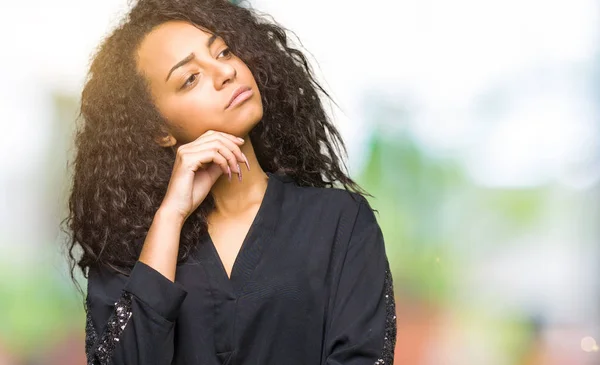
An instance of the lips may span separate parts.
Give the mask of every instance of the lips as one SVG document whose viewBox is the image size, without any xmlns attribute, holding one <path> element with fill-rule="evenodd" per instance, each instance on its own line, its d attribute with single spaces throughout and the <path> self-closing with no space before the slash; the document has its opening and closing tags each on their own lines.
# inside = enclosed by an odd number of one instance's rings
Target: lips
<svg viewBox="0 0 600 365">
<path fill-rule="evenodd" d="M 247 86 L 244 85 L 239 87 L 234 90 L 230 99 L 226 107 L 226 109 L 230 107 L 236 100 L 237 97 L 246 92 L 251 90 L 252 89 L 248 86 Z"/>
</svg>

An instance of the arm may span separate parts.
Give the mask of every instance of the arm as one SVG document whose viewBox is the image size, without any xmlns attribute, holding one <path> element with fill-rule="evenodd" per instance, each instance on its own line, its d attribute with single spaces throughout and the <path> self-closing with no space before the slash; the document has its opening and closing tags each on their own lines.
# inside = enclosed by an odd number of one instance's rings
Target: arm
<svg viewBox="0 0 600 365">
<path fill-rule="evenodd" d="M 86 352 L 88 365 L 121 364 L 133 365 L 138 364 L 170 364 L 173 356 L 174 346 L 174 325 L 179 313 L 180 307 L 188 292 L 178 283 L 174 282 L 180 227 L 177 222 L 158 212 L 146 238 L 140 259 L 135 265 L 129 276 L 114 272 L 103 266 L 91 266 L 88 273 L 88 289 L 86 301 Z"/>
<path fill-rule="evenodd" d="M 341 268 L 332 292 L 328 312 L 328 320 L 325 338 L 324 354 L 322 364 L 327 365 L 366 365 L 393 364 L 396 335 L 396 317 L 392 278 L 386 254 L 382 232 L 369 205 L 365 200 L 361 200 L 356 219 Z"/>
</svg>

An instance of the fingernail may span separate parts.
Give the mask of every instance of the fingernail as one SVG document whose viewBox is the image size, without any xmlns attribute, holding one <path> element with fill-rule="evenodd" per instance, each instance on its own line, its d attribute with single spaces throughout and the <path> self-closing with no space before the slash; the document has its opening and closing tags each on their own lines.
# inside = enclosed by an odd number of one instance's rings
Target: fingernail
<svg viewBox="0 0 600 365">
<path fill-rule="evenodd" d="M 228 170 L 228 179 L 230 183 L 231 181 L 231 175 L 232 177 L 231 173 L 231 170 L 229 166 L 227 166 Z"/>
<path fill-rule="evenodd" d="M 239 165 L 239 163 L 237 164 L 238 172 L 238 178 L 241 183 L 242 180 L 242 171 Z"/>
<path fill-rule="evenodd" d="M 244 158 L 245 162 L 245 163 L 247 167 L 248 171 L 250 171 L 250 168 L 248 160 L 245 154 L 243 152 L 242 154 Z"/>
<path fill-rule="evenodd" d="M 243 143 L 244 141 L 245 140 L 239 137 L 237 137 L 239 141 Z"/>
</svg>

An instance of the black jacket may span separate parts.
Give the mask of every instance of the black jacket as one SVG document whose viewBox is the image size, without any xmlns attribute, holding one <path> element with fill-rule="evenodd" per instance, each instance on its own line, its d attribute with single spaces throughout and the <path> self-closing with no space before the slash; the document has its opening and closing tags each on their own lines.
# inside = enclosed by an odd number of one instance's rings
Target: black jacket
<svg viewBox="0 0 600 365">
<path fill-rule="evenodd" d="M 381 230 L 367 201 L 357 194 L 334 188 L 299 187 L 288 176 L 269 173 L 268 186 L 263 200 L 228 277 L 209 235 L 202 237 L 190 259 L 177 267 L 175 284 L 139 260 L 128 277 L 105 268 L 93 267 L 89 272 L 87 303 L 86 349 L 88 364 L 143 365 L 157 364 L 214 365 L 354 365 L 393 364 L 396 326 L 392 280 Z"/>
</svg>

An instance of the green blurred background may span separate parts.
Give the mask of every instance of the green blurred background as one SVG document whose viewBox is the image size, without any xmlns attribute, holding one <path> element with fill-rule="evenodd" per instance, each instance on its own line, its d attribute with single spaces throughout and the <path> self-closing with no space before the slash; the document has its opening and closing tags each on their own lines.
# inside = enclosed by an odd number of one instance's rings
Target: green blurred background
<svg viewBox="0 0 600 365">
<path fill-rule="evenodd" d="M 600 318 L 598 201 L 600 182 L 600 100 L 599 3 L 589 0 L 424 1 L 338 2 L 262 0 L 250 2 L 295 32 L 309 52 L 316 71 L 341 107 L 330 110 L 347 143 L 349 172 L 370 192 L 384 236 L 394 276 L 397 305 L 398 333 L 395 364 L 436 365 L 566 365 L 599 365 Z M 72 154 L 72 134 L 78 99 L 89 58 L 96 45 L 128 7 L 125 0 L 99 2 L 60 0 L 41 4 L 0 4 L 0 13 L 9 15 L 0 32 L 5 56 L 1 60 L 0 108 L 4 129 L 2 148 L 0 243 L 0 365 L 49 364 L 84 364 L 83 345 L 85 320 L 80 297 L 69 278 L 62 245 L 65 238 L 57 226 L 65 216 L 70 177 L 66 165 Z"/>
</svg>

